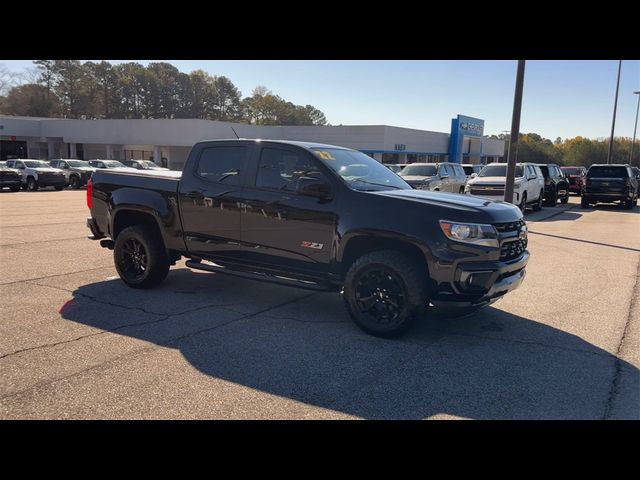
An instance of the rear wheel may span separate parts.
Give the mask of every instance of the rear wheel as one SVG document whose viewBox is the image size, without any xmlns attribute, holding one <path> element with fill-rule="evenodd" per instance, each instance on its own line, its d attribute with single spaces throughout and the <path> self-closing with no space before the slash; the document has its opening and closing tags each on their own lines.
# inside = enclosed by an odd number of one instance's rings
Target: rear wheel
<svg viewBox="0 0 640 480">
<path fill-rule="evenodd" d="M 461 186 L 459 190 L 460 195 L 461 194 L 464 194 L 465 190 L 464 186 Z"/>
<path fill-rule="evenodd" d="M 356 260 L 349 269 L 345 278 L 344 291 L 344 303 L 351 317 L 360 328 L 371 335 L 388 338 L 397 336 L 407 331 L 426 310 L 428 299 L 426 287 L 426 272 L 402 253 L 394 251 L 377 251 L 365 255 Z"/>
<path fill-rule="evenodd" d="M 37 181 L 32 177 L 28 177 L 27 182 L 26 189 L 29 191 L 37 191 L 39 187 Z"/>
<path fill-rule="evenodd" d="M 590 207 L 590 203 L 583 197 L 581 199 L 581 208 L 585 209 Z"/>
<path fill-rule="evenodd" d="M 629 199 L 628 199 L 620 203 L 623 209 L 629 210 L 633 208 L 634 204 L 633 200 Z"/>
<path fill-rule="evenodd" d="M 561 199 L 561 203 L 563 204 L 567 204 L 569 199 L 569 194 L 566 195 L 566 196 Z"/>
<path fill-rule="evenodd" d="M 126 228 L 118 235 L 114 247 L 114 262 L 120 278 L 130 287 L 144 289 L 153 287 L 161 283 L 167 276 L 170 266 L 166 250 L 158 232 L 146 225 L 139 225 Z"/>
<path fill-rule="evenodd" d="M 56 186 L 53 188 L 57 191 L 60 191 L 64 189 L 64 185 L 60 186 Z"/>
</svg>

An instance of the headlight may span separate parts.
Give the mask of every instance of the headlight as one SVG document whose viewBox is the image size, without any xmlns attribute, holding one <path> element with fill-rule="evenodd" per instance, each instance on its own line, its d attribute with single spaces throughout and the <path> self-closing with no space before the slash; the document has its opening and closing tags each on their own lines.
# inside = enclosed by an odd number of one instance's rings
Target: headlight
<svg viewBox="0 0 640 480">
<path fill-rule="evenodd" d="M 499 247 L 496 230 L 492 225 L 486 224 L 460 223 L 440 220 L 440 226 L 443 232 L 449 239 L 460 242 L 477 245 L 492 247 Z"/>
<path fill-rule="evenodd" d="M 467 184 L 466 183 L 464 190 L 465 193 L 470 193 L 471 189 L 471 185 Z"/>
</svg>

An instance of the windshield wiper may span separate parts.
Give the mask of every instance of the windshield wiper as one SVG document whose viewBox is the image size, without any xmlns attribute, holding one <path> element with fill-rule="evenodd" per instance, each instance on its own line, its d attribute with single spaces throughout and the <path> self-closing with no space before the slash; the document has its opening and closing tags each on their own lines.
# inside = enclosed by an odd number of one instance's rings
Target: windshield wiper
<svg viewBox="0 0 640 480">
<path fill-rule="evenodd" d="M 356 181 L 367 184 L 382 187 L 388 187 L 394 189 L 403 189 L 400 187 L 396 187 L 398 186 L 380 184 L 372 182 L 369 182 L 361 179 L 357 179 L 353 181 Z"/>
</svg>

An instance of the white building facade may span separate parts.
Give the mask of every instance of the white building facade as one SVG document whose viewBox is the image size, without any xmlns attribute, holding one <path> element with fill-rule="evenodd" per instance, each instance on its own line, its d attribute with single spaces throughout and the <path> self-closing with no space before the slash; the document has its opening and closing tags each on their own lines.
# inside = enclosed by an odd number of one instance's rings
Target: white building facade
<svg viewBox="0 0 640 480">
<path fill-rule="evenodd" d="M 85 120 L 0 116 L 0 160 L 15 158 L 51 159 L 55 158 L 104 159 L 126 160 L 131 159 L 149 159 L 175 170 L 182 170 L 192 145 L 203 140 L 235 138 L 235 133 L 243 138 L 279 139 L 317 142 L 338 145 L 361 151 L 384 163 L 412 163 L 418 161 L 453 161 L 465 163 L 489 163 L 503 159 L 504 141 L 482 137 L 483 121 L 460 116 L 452 121 L 452 132 L 445 133 L 381 125 L 351 126 L 264 126 L 194 119 L 121 119 Z"/>
</svg>

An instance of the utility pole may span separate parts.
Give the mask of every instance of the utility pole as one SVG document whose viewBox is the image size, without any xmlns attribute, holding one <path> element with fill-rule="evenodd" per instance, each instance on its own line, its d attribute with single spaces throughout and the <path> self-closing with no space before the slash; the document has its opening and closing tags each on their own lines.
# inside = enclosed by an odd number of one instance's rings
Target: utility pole
<svg viewBox="0 0 640 480">
<path fill-rule="evenodd" d="M 523 85 L 526 60 L 518 60 L 515 91 L 510 140 L 507 164 L 506 181 L 504 202 L 513 203 L 513 192 L 514 188 L 517 145 L 519 133 L 523 90 Z"/>
<path fill-rule="evenodd" d="M 637 128 L 638 120 L 638 113 L 640 110 L 640 91 L 636 91 L 632 93 L 639 95 L 638 96 L 638 101 L 636 113 L 636 117 L 634 127 L 633 140 L 632 140 L 630 156 L 629 160 L 629 164 L 631 165 L 633 160 L 633 154 L 635 142 Z"/>
<path fill-rule="evenodd" d="M 620 60 L 618 70 L 617 83 L 615 97 L 612 124 L 611 134 L 608 152 L 607 165 L 611 163 L 613 148 L 614 134 L 616 115 L 618 96 L 621 68 L 622 60 Z"/>
</svg>

